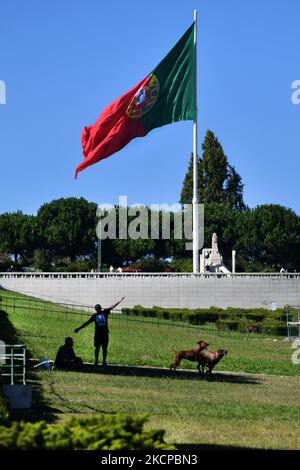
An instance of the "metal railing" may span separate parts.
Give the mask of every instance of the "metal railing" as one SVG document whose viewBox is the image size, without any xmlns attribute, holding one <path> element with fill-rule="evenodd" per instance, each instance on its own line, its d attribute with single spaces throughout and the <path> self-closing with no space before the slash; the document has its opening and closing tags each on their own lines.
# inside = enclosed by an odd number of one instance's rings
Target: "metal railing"
<svg viewBox="0 0 300 470">
<path fill-rule="evenodd" d="M 289 341 L 293 341 L 297 339 L 299 339 L 300 341 L 300 305 L 286 305 L 285 310 L 286 311 L 287 327 L 288 337 Z"/>
<path fill-rule="evenodd" d="M 0 369 L 1 377 L 8 377 L 11 385 L 13 385 L 17 382 L 21 382 L 24 386 L 26 383 L 26 349 L 25 345 L 19 344 L 12 345 L 8 344 L 5 344 L 5 348 L 2 344 L 0 355 Z M 8 372 L 4 371 L 8 370 Z"/>
<path fill-rule="evenodd" d="M 255 331 L 248 328 L 249 325 L 245 325 L 244 329 L 232 329 L 228 326 L 219 327 L 213 322 L 201 322 L 197 323 L 191 322 L 186 317 L 170 318 L 167 319 L 159 315 L 152 315 L 151 312 L 147 316 L 142 313 L 138 314 L 135 312 L 126 313 L 126 309 L 115 309 L 111 314 L 111 320 L 130 323 L 149 325 L 150 324 L 158 326 L 156 327 L 183 328 L 197 330 L 200 332 L 210 332 L 222 336 L 233 336 L 236 334 L 246 334 L 251 336 L 255 333 L 262 336 L 278 336 L 275 331 L 280 325 L 275 323 L 268 325 L 269 330 L 261 331 L 261 323 L 257 323 Z M 25 294 L 22 298 L 19 294 L 17 297 L 7 296 L 0 291 L 0 310 L 7 311 L 14 313 L 19 311 L 25 313 L 26 311 L 44 315 L 51 315 L 56 314 L 66 319 L 78 316 L 85 320 L 87 316 L 94 312 L 94 306 L 90 305 L 65 302 L 55 302 L 43 298 L 29 297 Z M 178 309 L 179 314 L 181 309 Z"/>
<path fill-rule="evenodd" d="M 90 305 L 70 303 L 60 303 L 38 298 L 28 297 L 18 297 L 6 296 L 0 293 L 0 309 L 4 311 L 10 310 L 14 313 L 18 311 L 28 311 L 41 314 L 55 314 L 61 315 L 66 319 L 71 318 L 75 316 L 79 316 L 84 319 L 94 313 L 94 306 Z M 110 318 L 115 321 L 144 325 L 153 325 L 157 327 L 178 328 L 193 330 L 204 333 L 210 332 L 220 336 L 231 336 L 235 331 L 225 330 L 221 330 L 212 324 L 192 324 L 188 321 L 184 321 L 165 319 L 158 317 L 145 317 L 141 315 L 124 314 L 122 309 L 114 309 L 111 314 Z"/>
<path fill-rule="evenodd" d="M 155 272 L 132 272 L 128 273 L 124 272 L 120 273 L 96 272 L 97 273 L 77 272 L 42 272 L 38 273 L 8 272 L 0 272 L 0 279 L 16 279 L 20 278 L 25 279 L 91 279 L 126 278 L 190 278 L 211 279 L 220 278 L 243 279 L 243 278 L 250 279 L 294 279 L 300 280 L 300 273 L 185 273 Z"/>
</svg>

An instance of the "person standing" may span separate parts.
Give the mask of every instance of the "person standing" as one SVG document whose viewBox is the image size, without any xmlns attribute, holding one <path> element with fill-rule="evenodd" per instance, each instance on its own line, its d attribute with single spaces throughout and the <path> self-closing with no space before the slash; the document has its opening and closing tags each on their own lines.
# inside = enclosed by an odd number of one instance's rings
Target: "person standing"
<svg viewBox="0 0 300 470">
<path fill-rule="evenodd" d="M 90 319 L 74 330 L 76 334 L 82 329 L 94 322 L 95 326 L 94 344 L 95 350 L 95 366 L 97 366 L 99 357 L 100 348 L 102 347 L 102 353 L 103 359 L 102 366 L 107 366 L 106 357 L 107 359 L 107 352 L 109 340 L 108 317 L 111 311 L 112 310 L 123 301 L 125 297 L 122 297 L 120 300 L 108 308 L 102 309 L 101 305 L 97 304 L 95 305 L 95 309 L 96 313 L 91 316 Z"/>
</svg>

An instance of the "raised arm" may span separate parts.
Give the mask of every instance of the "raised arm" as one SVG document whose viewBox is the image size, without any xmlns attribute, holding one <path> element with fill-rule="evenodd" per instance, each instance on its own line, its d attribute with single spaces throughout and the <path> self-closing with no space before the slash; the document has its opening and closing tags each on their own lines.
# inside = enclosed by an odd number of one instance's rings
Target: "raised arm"
<svg viewBox="0 0 300 470">
<path fill-rule="evenodd" d="M 120 300 L 108 308 L 110 310 L 112 310 L 122 302 L 125 298 L 126 297 L 122 297 Z"/>
<path fill-rule="evenodd" d="M 94 316 L 93 314 L 90 318 L 79 327 L 74 330 L 75 333 L 77 333 L 82 329 L 89 325 L 90 324 L 94 321 Z"/>
</svg>

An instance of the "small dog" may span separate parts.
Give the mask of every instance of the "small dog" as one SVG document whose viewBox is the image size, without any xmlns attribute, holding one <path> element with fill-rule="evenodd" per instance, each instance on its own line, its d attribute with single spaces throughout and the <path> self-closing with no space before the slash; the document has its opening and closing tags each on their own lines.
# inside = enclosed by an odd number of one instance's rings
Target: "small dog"
<svg viewBox="0 0 300 470">
<path fill-rule="evenodd" d="M 174 362 L 170 365 L 170 369 L 172 369 L 176 370 L 176 369 L 180 364 L 181 360 L 184 359 L 194 362 L 198 362 L 198 370 L 199 368 L 199 363 L 198 356 L 200 352 L 206 349 L 209 345 L 209 344 L 201 340 L 197 342 L 198 346 L 198 348 L 186 351 L 175 351 L 174 349 L 175 355 Z"/>
<path fill-rule="evenodd" d="M 206 350 L 199 351 L 198 355 L 197 356 L 198 362 L 198 366 L 197 366 L 200 373 L 200 366 L 203 374 L 205 370 L 205 367 L 208 367 L 207 373 L 212 375 L 212 370 L 215 366 L 224 356 L 228 354 L 228 351 L 223 349 L 219 349 L 218 351 L 214 352 L 213 352 Z"/>
</svg>

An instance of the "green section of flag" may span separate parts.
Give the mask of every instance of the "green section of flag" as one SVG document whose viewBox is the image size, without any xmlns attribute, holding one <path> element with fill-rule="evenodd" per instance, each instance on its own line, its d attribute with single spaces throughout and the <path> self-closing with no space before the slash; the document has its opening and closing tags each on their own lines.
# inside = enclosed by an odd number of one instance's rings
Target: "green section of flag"
<svg viewBox="0 0 300 470">
<path fill-rule="evenodd" d="M 146 133 L 152 129 L 158 127 L 177 121 L 184 120 L 194 120 L 196 117 L 196 94 L 195 71 L 194 42 L 194 22 L 169 53 L 152 72 L 157 78 L 159 82 L 159 95 L 157 100 L 148 112 L 142 116 L 143 127 Z"/>
</svg>

